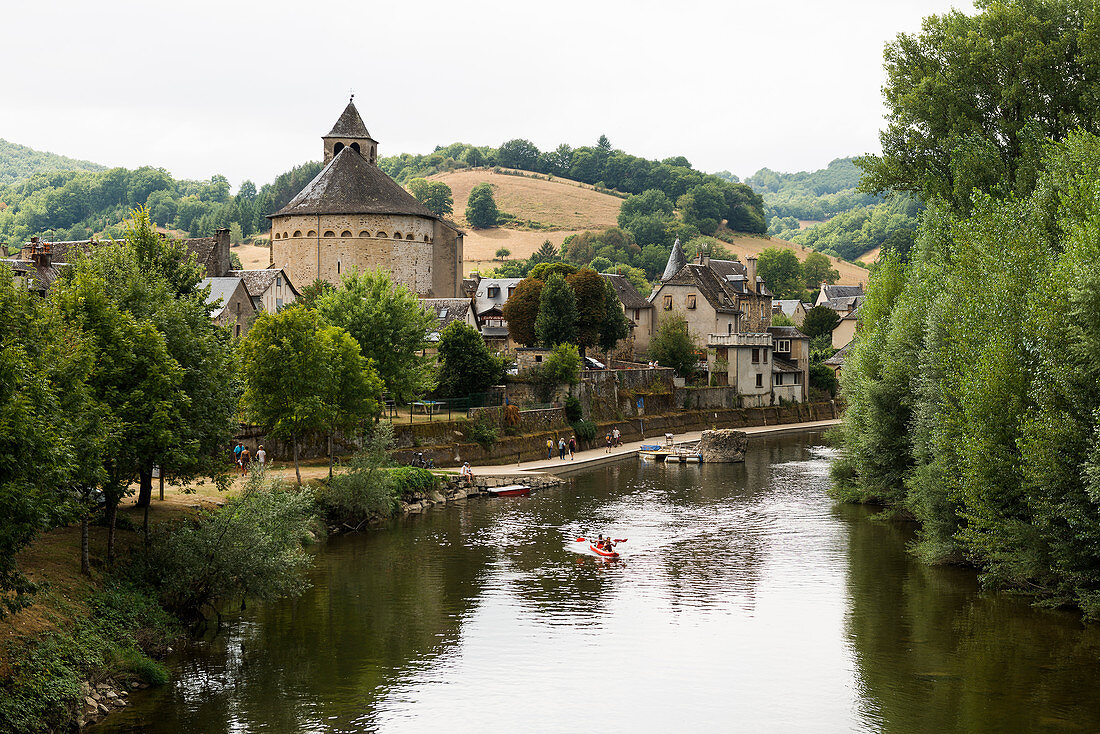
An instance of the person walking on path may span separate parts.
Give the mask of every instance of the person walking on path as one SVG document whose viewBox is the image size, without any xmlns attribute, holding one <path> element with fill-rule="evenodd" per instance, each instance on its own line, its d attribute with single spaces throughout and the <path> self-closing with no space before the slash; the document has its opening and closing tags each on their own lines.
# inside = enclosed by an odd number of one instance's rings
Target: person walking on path
<svg viewBox="0 0 1100 734">
<path fill-rule="evenodd" d="M 568 448 L 569 456 L 570 460 L 573 460 L 577 447 L 577 442 L 575 436 L 571 436 L 568 443 Z"/>
<path fill-rule="evenodd" d="M 617 447 L 622 445 L 621 432 L 618 428 L 614 428 L 612 432 L 613 446 Z"/>
<path fill-rule="evenodd" d="M 243 445 L 239 442 L 234 446 L 233 452 L 234 456 L 233 459 L 235 464 L 239 469 L 240 463 L 240 456 L 243 449 Z"/>
<path fill-rule="evenodd" d="M 552 459 L 553 448 L 554 446 L 554 442 L 552 438 L 548 438 L 546 442 L 547 452 L 547 458 Z"/>
<path fill-rule="evenodd" d="M 605 436 L 605 442 L 606 444 L 605 453 L 610 453 L 613 445 L 612 440 L 612 436 L 609 431 Z"/>
<path fill-rule="evenodd" d="M 559 460 L 565 460 L 567 450 L 567 446 L 566 441 L 564 437 L 559 437 L 558 445 L 559 455 Z"/>
<path fill-rule="evenodd" d="M 256 453 L 255 457 L 259 465 L 259 469 L 262 474 L 266 467 L 266 452 L 264 449 L 263 445 L 260 445 Z"/>
<path fill-rule="evenodd" d="M 241 474 L 248 474 L 249 465 L 251 458 L 250 451 L 246 448 L 242 447 L 240 458 Z"/>
</svg>

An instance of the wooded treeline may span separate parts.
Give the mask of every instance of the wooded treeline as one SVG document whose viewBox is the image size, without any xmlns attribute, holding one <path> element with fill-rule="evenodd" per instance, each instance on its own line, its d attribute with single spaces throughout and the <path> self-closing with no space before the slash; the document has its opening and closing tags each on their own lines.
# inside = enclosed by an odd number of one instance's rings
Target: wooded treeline
<svg viewBox="0 0 1100 734">
<path fill-rule="evenodd" d="M 902 36 L 886 50 L 890 124 L 883 133 L 883 156 L 862 160 L 870 188 L 906 191 L 928 202 L 910 263 L 891 255 L 873 273 L 856 340 L 845 364 L 841 382 L 848 404 L 842 429 L 842 457 L 834 464 L 835 491 L 846 500 L 887 503 L 920 521 L 919 553 L 928 560 L 976 563 L 986 584 L 1034 592 L 1052 604 L 1075 604 L 1091 618 L 1100 617 L 1100 328 L 1100 141 L 1095 100 L 1100 92 L 1100 12 L 1093 4 L 1074 0 L 981 2 L 974 18 L 955 12 L 927 19 L 919 36 Z"/>
</svg>

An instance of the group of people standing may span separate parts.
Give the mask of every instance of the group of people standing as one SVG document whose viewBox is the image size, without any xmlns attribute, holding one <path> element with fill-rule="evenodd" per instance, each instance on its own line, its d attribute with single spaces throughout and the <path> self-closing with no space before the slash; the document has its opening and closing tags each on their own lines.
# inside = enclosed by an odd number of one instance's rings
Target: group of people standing
<svg viewBox="0 0 1100 734">
<path fill-rule="evenodd" d="M 233 448 L 234 458 L 238 474 L 247 474 L 254 458 L 261 472 L 265 469 L 267 455 L 262 444 L 259 446 L 254 456 L 240 441 Z"/>
<path fill-rule="evenodd" d="M 557 445 L 560 460 L 566 460 L 566 453 L 572 461 L 578 448 L 578 444 L 575 436 L 570 436 L 567 442 L 564 437 L 559 437 Z M 552 438 L 548 438 L 546 443 L 547 451 L 547 458 L 552 460 L 555 443 Z"/>
<path fill-rule="evenodd" d="M 605 453 L 610 453 L 613 448 L 623 445 L 621 432 L 618 428 L 614 428 L 605 435 L 605 445 L 606 443 Z"/>
</svg>

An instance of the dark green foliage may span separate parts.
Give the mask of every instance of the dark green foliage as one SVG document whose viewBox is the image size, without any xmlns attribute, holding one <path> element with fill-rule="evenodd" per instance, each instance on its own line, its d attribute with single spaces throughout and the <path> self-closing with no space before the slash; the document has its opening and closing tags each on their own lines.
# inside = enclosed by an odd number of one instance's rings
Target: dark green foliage
<svg viewBox="0 0 1100 734">
<path fill-rule="evenodd" d="M 630 323 L 624 312 L 615 290 L 608 281 L 604 281 L 603 311 L 600 317 L 598 346 L 605 352 L 611 352 L 619 342 L 630 335 Z"/>
<path fill-rule="evenodd" d="M 864 189 L 875 192 L 889 190 L 910 192 L 928 201 L 939 197 L 956 213 L 969 211 L 974 190 L 1001 196 L 1013 193 L 1026 197 L 1034 187 L 1041 164 L 1044 140 L 1060 140 L 1077 127 L 1096 133 L 1100 121 L 1096 100 L 1100 92 L 1097 31 L 1100 9 L 1086 0 L 1017 0 L 1009 2 L 980 2 L 975 16 L 956 11 L 925 18 L 920 35 L 901 34 L 885 51 L 885 66 L 888 78 L 883 90 L 888 111 L 888 125 L 880 134 L 883 156 L 868 156 L 856 162 L 867 172 Z"/>
<path fill-rule="evenodd" d="M 573 425 L 583 418 L 582 403 L 575 397 L 571 395 L 566 398 L 564 406 L 567 421 Z"/>
<path fill-rule="evenodd" d="M 423 496 L 435 490 L 440 484 L 440 478 L 427 469 L 419 467 L 401 466 L 386 470 L 393 483 L 397 496 L 405 501 L 410 501 L 417 495 Z"/>
<path fill-rule="evenodd" d="M 310 310 L 315 310 L 317 303 L 322 297 L 331 292 L 336 290 L 336 286 L 323 279 L 318 278 L 301 290 L 299 297 L 294 302 Z"/>
<path fill-rule="evenodd" d="M 594 422 L 587 420 L 579 420 L 571 424 L 575 435 L 580 442 L 589 445 L 596 439 L 598 432 L 598 428 Z"/>
<path fill-rule="evenodd" d="M 538 316 L 536 320 L 536 333 L 540 343 L 547 346 L 552 346 L 564 343 L 574 343 L 577 338 L 577 308 L 576 297 L 565 279 L 560 274 L 552 273 L 541 290 Z"/>
<path fill-rule="evenodd" d="M 269 600 L 295 594 L 305 587 L 304 572 L 312 562 L 302 547 L 313 518 L 314 496 L 307 490 L 292 491 L 278 482 L 267 481 L 255 473 L 240 495 L 230 498 L 219 511 L 202 510 L 179 522 L 158 525 L 151 534 L 146 562 L 146 576 L 157 589 L 163 604 L 185 618 L 199 619 L 205 609 L 214 608 L 222 600 L 243 598 Z"/>
<path fill-rule="evenodd" d="M 809 383 L 811 388 L 815 388 L 826 392 L 831 397 L 835 397 L 839 387 L 835 371 L 828 366 L 821 363 L 815 363 L 810 365 L 809 372 Z"/>
<path fill-rule="evenodd" d="M 803 333 L 812 338 L 830 334 L 835 327 L 839 324 L 840 318 L 836 311 L 824 305 L 820 305 L 812 308 L 808 311 L 800 328 Z"/>
<path fill-rule="evenodd" d="M 766 248 L 758 258 L 758 272 L 768 290 L 777 298 L 798 298 L 802 296 L 805 286 L 805 280 L 801 264 L 793 250 L 786 248 Z"/>
<path fill-rule="evenodd" d="M 427 209 L 438 216 L 450 215 L 453 211 L 453 196 L 450 186 L 440 181 L 429 181 L 423 178 L 414 178 L 408 182 L 408 188 L 415 197 L 425 205 Z"/>
<path fill-rule="evenodd" d="M 464 322 L 454 321 L 443 330 L 438 346 L 438 354 L 440 363 L 439 380 L 439 391 L 443 396 L 459 397 L 483 391 L 489 387 L 502 381 L 504 376 L 505 359 L 490 352 L 479 332 Z"/>
<path fill-rule="evenodd" d="M 530 347 L 535 345 L 538 341 L 536 326 L 541 298 L 541 294 L 544 284 L 542 280 L 529 276 L 518 283 L 512 295 L 503 306 L 502 311 L 508 325 L 509 334 L 515 343 Z"/>
<path fill-rule="evenodd" d="M 498 427 L 486 413 L 480 413 L 474 420 L 466 421 L 463 432 L 468 439 L 473 441 L 488 451 L 495 445 L 498 439 Z"/>
<path fill-rule="evenodd" d="M 167 683 L 167 670 L 148 656 L 159 655 L 183 633 L 177 622 L 159 606 L 150 591 L 112 581 L 100 592 L 91 597 L 89 614 L 78 616 L 62 630 L 45 634 L 26 644 L 25 649 L 11 645 L 6 652 L 12 666 L 0 691 L 0 730 L 14 734 L 36 734 L 43 731 L 59 731 L 70 722 L 71 711 L 82 705 L 82 685 L 92 674 L 122 677 L 136 676 L 153 685 Z"/>
<path fill-rule="evenodd" d="M 104 171 L 104 166 L 87 161 L 77 160 L 52 153 L 39 151 L 0 139 L 0 187 L 30 177 L 36 174 L 60 171 Z"/>
<path fill-rule="evenodd" d="M 674 369 L 679 377 L 689 377 L 696 371 L 699 360 L 696 341 L 684 317 L 678 313 L 673 313 L 662 320 L 656 333 L 650 342 L 649 355 L 662 366 Z"/>
<path fill-rule="evenodd" d="M 356 528 L 374 517 L 386 517 L 396 513 L 399 489 L 395 475 L 388 468 L 391 462 L 389 453 L 394 444 L 392 423 L 379 422 L 374 424 L 366 435 L 362 449 L 355 454 L 346 465 L 346 471 L 334 474 L 325 485 L 319 486 L 316 491 L 316 504 L 327 525 L 333 528 Z"/>
<path fill-rule="evenodd" d="M 474 187 L 469 196 L 465 216 L 470 225 L 475 228 L 488 228 L 495 227 L 498 223 L 500 216 L 493 196 L 491 183 L 481 183 Z"/>
<path fill-rule="evenodd" d="M 820 289 L 822 283 L 834 284 L 839 278 L 839 271 L 832 267 L 832 263 L 828 257 L 818 252 L 813 252 L 808 255 L 802 263 L 802 269 L 805 287 L 813 291 Z"/>
</svg>

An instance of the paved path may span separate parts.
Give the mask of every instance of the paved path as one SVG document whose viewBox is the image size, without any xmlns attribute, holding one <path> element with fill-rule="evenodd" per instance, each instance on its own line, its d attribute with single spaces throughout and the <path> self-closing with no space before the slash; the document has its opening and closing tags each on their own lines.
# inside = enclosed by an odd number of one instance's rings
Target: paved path
<svg viewBox="0 0 1100 734">
<path fill-rule="evenodd" d="M 638 441 L 630 442 L 614 449 L 609 454 L 603 447 L 577 452 L 573 460 L 567 459 L 563 461 L 557 458 L 550 459 L 543 458 L 526 462 L 501 465 L 479 466 L 472 467 L 475 475 L 491 475 L 525 473 L 547 473 L 560 475 L 623 459 L 637 454 L 642 444 L 654 444 L 664 442 L 660 436 Z M 840 423 L 839 418 L 809 422 L 768 426 L 756 426 L 736 429 L 752 435 L 782 433 L 827 428 Z M 675 435 L 676 443 L 698 441 L 701 437 L 701 430 Z"/>
</svg>

